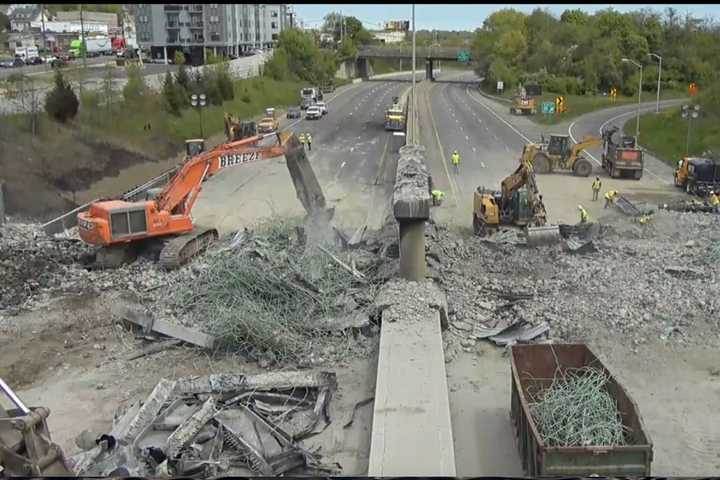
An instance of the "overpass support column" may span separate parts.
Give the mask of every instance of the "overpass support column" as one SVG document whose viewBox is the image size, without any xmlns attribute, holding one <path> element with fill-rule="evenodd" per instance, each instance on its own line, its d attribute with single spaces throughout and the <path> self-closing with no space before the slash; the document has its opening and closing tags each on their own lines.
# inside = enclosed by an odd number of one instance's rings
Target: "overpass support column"
<svg viewBox="0 0 720 480">
<path fill-rule="evenodd" d="M 400 149 L 400 158 L 398 162 L 393 202 L 394 215 L 399 224 L 400 274 L 403 279 L 414 281 L 423 281 L 425 277 L 425 240 L 424 233 L 426 221 L 429 217 L 431 200 L 430 195 L 429 174 L 423 158 L 424 147 L 419 145 L 406 145 Z"/>
<path fill-rule="evenodd" d="M 426 58 L 426 80 L 433 82 L 435 81 L 434 76 L 434 62 L 432 58 Z"/>
</svg>

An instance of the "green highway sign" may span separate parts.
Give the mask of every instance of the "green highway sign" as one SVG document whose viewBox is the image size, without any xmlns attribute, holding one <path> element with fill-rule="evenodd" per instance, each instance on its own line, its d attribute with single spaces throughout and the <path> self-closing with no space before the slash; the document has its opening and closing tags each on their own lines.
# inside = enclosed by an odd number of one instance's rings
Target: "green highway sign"
<svg viewBox="0 0 720 480">
<path fill-rule="evenodd" d="M 555 112 L 555 103 L 553 102 L 543 102 L 541 105 L 541 110 L 543 114 L 554 114 Z"/>
<path fill-rule="evenodd" d="M 470 55 L 468 51 L 467 50 L 463 50 L 459 52 L 457 59 L 458 62 L 462 63 L 466 63 L 470 61 Z"/>
</svg>

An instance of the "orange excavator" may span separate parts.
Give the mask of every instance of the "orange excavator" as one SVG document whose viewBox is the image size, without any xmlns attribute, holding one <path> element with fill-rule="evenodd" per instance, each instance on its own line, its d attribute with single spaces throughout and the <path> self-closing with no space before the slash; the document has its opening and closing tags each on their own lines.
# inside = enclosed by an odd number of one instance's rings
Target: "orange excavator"
<svg viewBox="0 0 720 480">
<path fill-rule="evenodd" d="M 100 246 L 95 256 L 95 268 L 114 268 L 134 260 L 142 247 L 150 247 L 157 252 L 160 265 L 167 269 L 177 268 L 206 249 L 208 245 L 218 238 L 218 231 L 214 228 L 202 228 L 193 224 L 191 213 L 200 193 L 203 182 L 224 169 L 284 155 L 299 197 L 308 212 L 313 209 L 325 207 L 325 198 L 305 155 L 303 147 L 292 133 L 279 133 L 267 136 L 258 135 L 227 143 L 188 159 L 161 192 L 154 198 L 143 201 L 106 200 L 91 204 L 88 210 L 78 214 L 79 235 L 88 244 Z M 275 136 L 277 141 L 274 145 L 263 145 L 264 141 Z"/>
</svg>

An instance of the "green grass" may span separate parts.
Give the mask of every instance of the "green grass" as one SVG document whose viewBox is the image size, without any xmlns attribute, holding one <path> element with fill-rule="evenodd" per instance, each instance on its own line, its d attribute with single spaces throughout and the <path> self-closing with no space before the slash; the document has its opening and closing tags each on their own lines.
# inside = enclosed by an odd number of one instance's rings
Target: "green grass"
<svg viewBox="0 0 720 480">
<path fill-rule="evenodd" d="M 686 155 L 686 151 L 688 128 L 688 120 L 682 119 L 680 108 L 669 109 L 658 114 L 650 113 L 641 116 L 640 127 L 640 143 L 654 155 L 666 163 L 674 166 L 680 158 Z M 688 153 L 692 155 L 699 155 L 708 150 L 720 151 L 720 119 L 712 115 L 708 115 L 692 121 Z M 625 122 L 624 131 L 629 135 L 634 135 L 636 123 L 634 117 Z"/>
<path fill-rule="evenodd" d="M 200 137 L 200 113 L 194 109 L 184 109 L 180 116 L 171 115 L 163 108 L 161 95 L 157 94 L 150 94 L 138 104 L 129 104 L 122 102 L 113 105 L 111 110 L 86 108 L 82 109 L 76 124 L 83 125 L 83 129 L 100 130 L 138 151 L 157 155 L 168 150 L 168 144 L 174 145 L 177 150 L 181 148 L 185 139 Z M 207 106 L 202 111 L 203 136 L 207 138 L 224 130 L 223 115 L 228 112 L 241 119 L 252 119 L 258 117 L 268 107 L 280 108 L 298 103 L 299 93 L 302 83 L 297 81 L 277 81 L 267 78 L 257 78 L 235 81 L 235 99 L 225 102 L 220 106 Z M 152 135 L 145 131 L 143 127 L 148 121 L 152 127 Z M 119 91 L 116 95 L 123 95 Z"/>
<path fill-rule="evenodd" d="M 529 117 L 530 119 L 539 124 L 549 125 L 556 124 L 571 120 L 581 115 L 605 108 L 609 108 L 622 105 L 632 104 L 637 102 L 637 96 L 619 96 L 613 101 L 608 96 L 595 95 L 591 96 L 583 95 L 574 95 L 564 94 L 566 111 L 558 114 L 545 115 L 541 113 L 541 104 L 544 102 L 554 102 L 555 98 L 560 94 L 549 92 L 544 92 L 543 95 L 536 100 L 537 104 L 538 113 Z M 666 90 L 662 92 L 662 99 L 679 98 L 686 94 L 681 91 Z M 656 96 L 654 92 L 648 92 L 642 91 L 641 101 L 645 102 L 654 100 Z M 510 100 L 514 93 L 512 89 L 506 89 L 500 97 Z M 491 92 L 486 89 L 484 91 L 490 95 L 497 96 L 495 92 Z"/>
</svg>

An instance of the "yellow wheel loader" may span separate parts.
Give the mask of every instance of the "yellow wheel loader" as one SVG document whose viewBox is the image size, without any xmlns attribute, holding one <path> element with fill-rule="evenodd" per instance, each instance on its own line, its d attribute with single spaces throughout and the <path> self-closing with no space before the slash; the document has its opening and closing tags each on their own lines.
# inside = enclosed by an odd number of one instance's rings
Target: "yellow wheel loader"
<svg viewBox="0 0 720 480">
<path fill-rule="evenodd" d="M 602 139 L 595 137 L 586 137 L 580 142 L 573 145 L 569 135 L 558 135 L 552 134 L 546 144 L 543 138 L 541 143 L 530 143 L 523 146 L 522 161 L 531 163 L 535 172 L 542 174 L 551 173 L 555 171 L 571 171 L 575 176 L 588 177 L 592 172 L 592 165 L 588 159 L 583 156 L 583 151 L 592 146 L 602 144 Z"/>
</svg>

